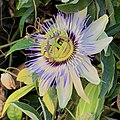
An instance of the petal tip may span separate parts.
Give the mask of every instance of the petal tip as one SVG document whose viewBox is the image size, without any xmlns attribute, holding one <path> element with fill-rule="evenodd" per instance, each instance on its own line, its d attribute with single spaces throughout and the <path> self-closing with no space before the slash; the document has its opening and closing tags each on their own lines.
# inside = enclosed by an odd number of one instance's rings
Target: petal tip
<svg viewBox="0 0 120 120">
<path fill-rule="evenodd" d="M 95 82 L 95 83 L 93 84 L 98 85 L 100 84 L 100 79 L 96 81 Z"/>
<path fill-rule="evenodd" d="M 104 23 L 105 27 L 107 25 L 108 21 L 108 16 L 109 15 L 105 14 L 98 19 L 98 20 Z"/>
<path fill-rule="evenodd" d="M 108 15 L 106 14 L 105 13 L 102 17 L 106 22 L 107 24 L 108 22 Z"/>
</svg>

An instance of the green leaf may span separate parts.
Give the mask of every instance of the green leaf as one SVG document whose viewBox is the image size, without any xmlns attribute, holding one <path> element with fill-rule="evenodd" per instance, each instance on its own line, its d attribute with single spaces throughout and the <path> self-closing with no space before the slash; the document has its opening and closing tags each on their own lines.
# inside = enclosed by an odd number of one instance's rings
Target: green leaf
<svg viewBox="0 0 120 120">
<path fill-rule="evenodd" d="M 101 0 L 97 0 L 98 5 L 100 9 L 99 12 L 99 16 L 101 16 L 105 14 L 106 10 L 105 1 Z"/>
<path fill-rule="evenodd" d="M 32 78 L 32 74 L 29 72 L 28 68 L 26 68 L 22 69 L 18 74 L 17 77 L 17 81 L 24 82 L 26 84 L 33 84 Z"/>
<path fill-rule="evenodd" d="M 44 105 L 41 100 L 40 97 L 38 98 L 40 103 L 42 107 L 44 118 L 44 120 L 47 120 L 47 116 L 46 111 Z"/>
<path fill-rule="evenodd" d="M 17 10 L 18 10 L 26 3 L 30 0 L 19 0 L 17 4 L 17 8 L 16 6 Z"/>
<path fill-rule="evenodd" d="M 117 69 L 119 69 L 120 71 L 120 61 L 118 61 L 117 64 Z"/>
<path fill-rule="evenodd" d="M 113 85 L 114 76 L 115 68 L 115 59 L 113 54 L 111 50 L 110 51 L 110 55 L 109 56 L 105 56 L 105 54 L 103 50 L 101 54 L 101 59 L 102 67 L 103 71 L 102 78 L 101 78 L 103 82 L 102 81 L 102 86 L 101 90 L 100 97 L 105 96 L 106 93 L 109 92 Z"/>
<path fill-rule="evenodd" d="M 115 11 L 115 15 L 116 23 L 120 23 L 120 6 L 119 7 L 115 7 L 114 9 Z M 119 3 L 120 4 L 120 0 Z"/>
<path fill-rule="evenodd" d="M 32 107 L 30 105 L 20 102 L 13 102 L 10 104 L 14 106 L 23 112 L 33 120 L 42 120 L 40 117 L 39 113 Z"/>
<path fill-rule="evenodd" d="M 20 10 L 16 10 L 14 11 L 14 15 L 15 17 L 19 17 L 23 15 L 23 13 L 29 8 L 21 8 Z"/>
<path fill-rule="evenodd" d="M 19 41 L 11 47 L 9 51 L 7 52 L 6 57 L 12 53 L 13 52 L 19 50 L 25 49 L 31 47 L 29 46 L 34 46 L 33 42 L 32 44 L 32 39 L 30 38 L 26 39 L 20 39 L 20 41 Z"/>
<path fill-rule="evenodd" d="M 95 116 L 89 112 L 87 112 L 81 116 L 80 119 L 81 120 L 95 120 Z"/>
<path fill-rule="evenodd" d="M 81 116 L 85 114 L 86 113 L 90 113 L 95 114 L 98 107 L 99 100 L 98 96 L 99 98 L 100 89 L 100 85 L 96 86 L 98 85 L 94 85 L 90 83 L 86 86 L 85 91 L 85 92 L 88 97 L 90 101 L 90 103 L 87 103 L 82 99 L 81 98 L 77 107 L 76 115 L 76 119 L 79 120 Z"/>
<path fill-rule="evenodd" d="M 55 89 L 52 87 L 53 88 L 49 88 L 49 89 L 45 95 L 43 96 L 43 100 L 46 106 L 52 115 L 53 113 L 54 115 L 55 106 L 57 99 L 57 97 Z"/>
<path fill-rule="evenodd" d="M 115 66 L 115 70 L 114 77 L 114 81 L 112 87 L 110 91 L 107 95 L 106 97 L 109 98 L 109 95 L 110 97 L 113 93 L 116 87 L 118 78 L 118 74 L 116 64 Z"/>
<path fill-rule="evenodd" d="M 6 101 L 2 112 L 2 117 L 4 114 L 8 108 L 11 102 L 13 102 L 19 99 L 25 95 L 34 88 L 34 85 L 32 84 L 33 85 L 29 85 L 22 87 L 14 92 L 8 97 Z"/>
<path fill-rule="evenodd" d="M 20 35 L 22 37 L 23 30 L 24 26 L 24 24 L 29 15 L 34 11 L 34 7 L 32 6 L 29 8 L 23 13 L 22 18 L 21 18 L 19 23 Z"/>
<path fill-rule="evenodd" d="M 100 99 L 99 97 L 99 102 L 97 110 L 95 114 L 96 118 L 98 118 L 99 118 L 102 112 L 103 106 L 104 108 L 105 97 L 101 97 Z M 100 119 L 98 119 L 98 120 L 99 120 Z"/>
<path fill-rule="evenodd" d="M 94 19 L 95 21 L 96 13 L 96 6 L 93 1 L 88 7 L 88 13 L 91 17 L 89 21 L 91 23 Z"/>
<path fill-rule="evenodd" d="M 107 35 L 110 36 L 116 35 L 119 31 L 120 33 L 120 23 L 118 24 L 116 24 L 111 27 L 110 28 L 106 30 Z"/>
<path fill-rule="evenodd" d="M 120 83 L 117 84 L 115 89 L 111 95 L 110 97 L 109 95 L 109 100 L 111 100 L 117 96 L 119 93 L 120 95 Z"/>
<path fill-rule="evenodd" d="M 40 96 L 38 99 L 41 105 L 43 111 L 44 119 L 45 120 L 51 120 L 51 114 L 50 113 L 40 98 Z"/>
<path fill-rule="evenodd" d="M 93 0 L 79 0 L 76 4 L 70 3 L 63 4 L 57 5 L 56 4 L 57 9 L 58 9 L 63 12 L 66 13 L 70 13 L 77 12 L 83 9 L 89 5 L 92 1 Z"/>
<path fill-rule="evenodd" d="M 111 48 L 115 56 L 120 60 L 120 49 L 113 41 L 110 45 Z"/>
<path fill-rule="evenodd" d="M 113 6 L 114 6 L 117 7 L 115 6 L 119 7 L 120 5 L 120 0 L 112 0 Z"/>
<path fill-rule="evenodd" d="M 7 113 L 8 118 L 11 120 L 21 120 L 22 118 L 22 111 L 12 105 L 11 104 L 8 108 Z"/>
<path fill-rule="evenodd" d="M 114 16 L 114 9 L 112 3 L 112 1 L 110 0 L 105 0 L 106 6 L 106 8 L 110 17 L 109 16 L 110 21 L 109 26 L 110 27 L 116 24 L 116 22 Z"/>
</svg>

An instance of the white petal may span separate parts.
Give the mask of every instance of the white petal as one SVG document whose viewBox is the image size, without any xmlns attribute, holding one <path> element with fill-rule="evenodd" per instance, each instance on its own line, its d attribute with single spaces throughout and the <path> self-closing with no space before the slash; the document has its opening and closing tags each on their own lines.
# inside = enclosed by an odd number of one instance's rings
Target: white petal
<svg viewBox="0 0 120 120">
<path fill-rule="evenodd" d="M 63 13 L 59 13 L 56 17 L 56 21 L 53 25 L 55 30 L 57 27 L 57 29 L 61 31 L 61 30 L 65 30 L 69 28 L 68 27 L 66 24 L 66 21 L 62 14 Z"/>
<path fill-rule="evenodd" d="M 102 38 L 107 38 L 109 36 L 104 32 L 103 32 L 98 39 L 99 40 L 104 39 Z M 108 47 L 107 45 L 104 49 L 106 55 Z"/>
<path fill-rule="evenodd" d="M 83 99 L 88 103 L 89 103 L 89 99 L 86 95 L 83 89 L 82 84 L 80 79 L 76 74 L 72 67 L 70 69 L 70 76 L 76 90 L 79 96 Z"/>
<path fill-rule="evenodd" d="M 77 20 L 75 19 L 79 17 L 79 19 L 80 24 L 85 17 L 86 17 L 87 13 L 87 7 L 82 10 L 75 13 L 74 14 L 74 20 Z"/>
<path fill-rule="evenodd" d="M 57 93 L 58 97 L 59 105 L 61 108 L 65 108 L 67 104 L 71 97 L 72 91 L 72 86 L 73 86 L 71 81 L 68 79 L 67 79 L 65 87 L 64 84 L 64 77 L 63 75 L 60 79 L 60 81 L 56 88 L 57 89 Z"/>
<path fill-rule="evenodd" d="M 103 39 L 108 37 L 108 35 L 104 32 L 99 36 L 98 40 Z"/>
<path fill-rule="evenodd" d="M 99 85 L 98 84 L 100 83 L 100 79 L 98 75 L 98 73 L 96 69 L 91 63 L 89 59 L 89 58 L 84 57 L 82 62 L 81 65 L 81 70 L 82 68 L 81 75 L 83 76 L 90 82 L 93 84 Z"/>
<path fill-rule="evenodd" d="M 84 39 L 82 40 L 87 42 L 88 41 L 93 41 L 97 40 L 97 39 L 104 31 L 108 22 L 108 17 L 106 14 L 104 15 L 92 23 L 91 27 L 89 29 L 85 34 L 82 39 Z"/>
<path fill-rule="evenodd" d="M 49 79 L 41 80 L 40 79 L 39 86 L 39 92 L 40 96 L 42 96 L 46 93 L 54 79 L 55 75 L 52 75 L 54 76 L 47 78 Z M 47 75 L 47 77 L 48 77 L 48 76 Z"/>
<path fill-rule="evenodd" d="M 81 28 L 83 27 L 79 25 L 81 25 L 82 21 L 84 24 L 83 20 L 85 20 L 87 13 L 87 7 L 82 10 L 75 13 L 74 14 L 73 21 L 72 19 L 73 22 L 71 26 L 70 27 L 70 28 L 73 32 L 77 34 L 79 31 L 80 33 L 80 26 Z M 77 25 L 76 23 L 77 21 Z"/>
<path fill-rule="evenodd" d="M 88 55 L 90 55 L 95 54 L 100 52 L 108 46 L 111 42 L 113 38 L 114 37 L 108 37 L 100 40 L 94 41 L 93 42 L 87 42 L 85 46 L 86 49 L 85 50 Z M 93 46 L 92 48 L 92 46 L 90 47 L 88 47 L 89 48 L 87 51 L 87 47 L 88 46 L 89 46 L 89 43 L 94 45 Z"/>
<path fill-rule="evenodd" d="M 44 83 L 44 86 L 39 85 L 39 92 L 40 96 L 44 96 L 48 89 L 47 86 L 48 84 L 48 80 L 45 85 Z"/>
</svg>

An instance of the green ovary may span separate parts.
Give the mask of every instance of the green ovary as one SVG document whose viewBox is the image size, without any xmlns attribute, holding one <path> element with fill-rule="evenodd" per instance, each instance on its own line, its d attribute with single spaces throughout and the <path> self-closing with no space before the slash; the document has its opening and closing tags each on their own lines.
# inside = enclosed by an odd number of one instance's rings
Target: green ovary
<svg viewBox="0 0 120 120">
<path fill-rule="evenodd" d="M 52 39 L 51 39 L 47 41 L 43 41 L 43 42 L 41 46 L 41 52 L 44 56 L 50 60 L 52 59 L 53 60 L 57 62 L 61 62 L 66 60 L 70 58 L 70 57 L 73 53 L 74 49 L 74 46 L 72 40 L 69 40 L 68 36 L 66 32 L 67 31 L 60 31 L 62 32 L 58 35 L 60 36 L 55 36 L 52 34 L 56 32 L 57 31 L 53 31 L 51 32 L 50 30 L 49 35 L 50 35 Z M 47 49 L 47 50 L 45 49 L 46 47 Z"/>
</svg>

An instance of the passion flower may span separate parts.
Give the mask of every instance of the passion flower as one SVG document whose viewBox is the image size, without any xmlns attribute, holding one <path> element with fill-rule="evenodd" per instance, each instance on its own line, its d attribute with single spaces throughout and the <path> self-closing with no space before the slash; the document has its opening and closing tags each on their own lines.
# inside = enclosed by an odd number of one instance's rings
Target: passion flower
<svg viewBox="0 0 120 120">
<path fill-rule="evenodd" d="M 100 83 L 100 79 L 98 75 L 98 73 L 96 69 L 91 63 L 91 55 L 101 52 L 104 49 L 109 45 L 113 38 L 112 37 L 108 37 L 104 31 L 106 26 L 108 22 L 108 17 L 106 14 L 102 16 L 88 25 L 88 21 L 90 18 L 87 14 L 87 8 L 83 9 L 83 10 L 73 14 L 64 14 L 60 12 L 59 12 L 55 18 L 49 21 L 48 21 L 42 25 L 41 26 L 41 27 L 45 34 L 37 33 L 31 35 L 32 38 L 34 38 L 34 42 L 32 42 L 36 45 L 33 47 L 28 48 L 28 50 L 30 50 L 35 51 L 27 56 L 32 57 L 32 60 L 29 60 L 26 64 L 30 71 L 33 73 L 37 74 L 37 77 L 40 78 L 39 85 L 39 91 L 41 96 L 43 96 L 52 84 L 55 83 L 60 107 L 63 108 L 67 105 L 68 102 L 71 97 L 73 86 L 73 84 L 79 96 L 87 102 L 89 102 L 88 98 L 84 92 L 80 78 L 80 76 L 83 76 L 90 82 L 97 85 Z"/>
</svg>

